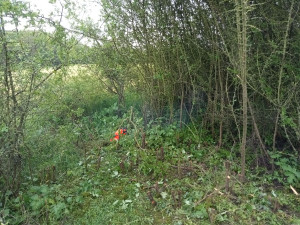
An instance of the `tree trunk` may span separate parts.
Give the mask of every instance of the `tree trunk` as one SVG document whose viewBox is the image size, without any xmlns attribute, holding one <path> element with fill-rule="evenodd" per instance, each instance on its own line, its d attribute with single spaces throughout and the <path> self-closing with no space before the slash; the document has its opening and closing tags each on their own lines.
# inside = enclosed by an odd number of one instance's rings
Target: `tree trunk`
<svg viewBox="0 0 300 225">
<path fill-rule="evenodd" d="M 275 121 L 275 125 L 273 135 L 273 147 L 272 145 L 273 151 L 275 151 L 276 145 L 276 138 L 278 130 L 278 125 L 281 112 L 282 103 L 281 102 L 281 90 L 283 73 L 283 69 L 285 61 L 287 48 L 288 34 L 289 36 L 290 27 L 292 19 L 292 11 L 294 4 L 294 0 L 293 0 L 291 4 L 291 6 L 289 12 L 288 20 L 287 24 L 286 29 L 283 46 L 282 53 L 281 65 L 280 67 L 278 83 L 277 90 L 277 107 L 278 107 Z"/>
<path fill-rule="evenodd" d="M 248 116 L 247 107 L 248 96 L 247 91 L 247 24 L 248 20 L 247 15 L 248 0 L 235 0 L 236 8 L 237 35 L 238 45 L 238 55 L 239 59 L 238 70 L 240 77 L 242 89 L 242 108 L 243 114 L 242 119 L 243 123 L 242 134 L 242 140 L 240 148 L 241 158 L 241 181 L 245 181 L 245 172 L 246 162 L 245 158 L 246 154 L 247 129 L 247 114 Z"/>
</svg>

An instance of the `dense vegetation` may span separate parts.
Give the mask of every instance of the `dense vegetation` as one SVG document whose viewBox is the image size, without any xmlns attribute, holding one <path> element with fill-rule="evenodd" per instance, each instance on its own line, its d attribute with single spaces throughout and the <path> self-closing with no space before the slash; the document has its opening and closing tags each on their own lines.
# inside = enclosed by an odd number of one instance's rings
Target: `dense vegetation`
<svg viewBox="0 0 300 225">
<path fill-rule="evenodd" d="M 112 0 L 91 1 L 101 12 L 102 17 L 84 20 L 77 15 L 78 6 L 75 1 L 60 2 L 59 16 L 48 18 L 22 2 L 1 0 L 0 8 L 0 224 L 7 224 L 300 224 L 300 199 L 298 193 L 300 189 L 300 31 L 299 2 L 295 0 L 264 1 L 236 0 L 178 0 L 174 1 Z M 116 130 L 125 126 L 129 132 L 117 142 L 111 140 Z M 72 21 L 72 27 L 64 27 L 61 22 L 64 16 Z"/>
</svg>

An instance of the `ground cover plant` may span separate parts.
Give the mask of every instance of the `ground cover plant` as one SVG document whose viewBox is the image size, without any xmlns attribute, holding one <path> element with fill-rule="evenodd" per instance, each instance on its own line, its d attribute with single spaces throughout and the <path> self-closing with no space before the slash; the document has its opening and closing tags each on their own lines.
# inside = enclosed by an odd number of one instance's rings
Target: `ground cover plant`
<svg viewBox="0 0 300 225">
<path fill-rule="evenodd" d="M 73 142 L 72 154 L 64 149 L 60 150 L 61 158 L 48 157 L 47 169 L 34 174 L 34 177 L 29 177 L 22 190 L 17 197 L 11 193 L 7 192 L 1 214 L 5 224 L 79 224 L 295 224 L 299 223 L 299 200 L 287 185 L 289 176 L 284 169 L 272 174 L 267 175 L 259 168 L 249 169 L 249 179 L 244 183 L 239 182 L 239 167 L 234 155 L 238 153 L 238 148 L 226 149 L 218 149 L 208 136 L 192 135 L 190 129 L 198 130 L 191 127 L 182 130 L 178 129 L 178 124 L 164 125 L 160 119 L 150 123 L 144 137 L 142 121 L 137 114 L 133 115 L 133 107 L 123 114 L 122 118 L 117 118 L 117 106 L 113 106 L 89 115 L 80 115 L 76 123 L 70 122 L 72 116 L 56 128 L 57 135 L 61 148 L 65 148 L 61 139 L 66 139 L 67 146 Z M 128 134 L 120 139 L 118 143 L 108 141 L 114 134 L 114 129 L 122 125 L 128 128 Z M 57 150 L 57 146 L 51 142 L 47 149 L 49 155 L 51 148 Z M 55 165 L 56 170 L 65 171 L 61 173 L 51 170 L 50 164 Z M 254 161 L 249 156 L 249 168 Z M 285 157 L 273 156 L 279 158 L 285 162 Z M 43 163 L 41 167 L 46 168 Z"/>
<path fill-rule="evenodd" d="M 223 224 L 300 224 L 300 111 L 299 16 L 300 2 L 293 0 L 266 1 L 232 0 L 218 1 L 212 0 L 140 1 L 136 0 L 64 1 L 49 1 L 48 14 L 25 1 L 1 0 L 0 6 L 0 225 L 14 224 Z M 86 12 L 90 9 L 97 11 L 98 15 Z M 127 133 L 117 133 L 125 128 Z"/>
</svg>

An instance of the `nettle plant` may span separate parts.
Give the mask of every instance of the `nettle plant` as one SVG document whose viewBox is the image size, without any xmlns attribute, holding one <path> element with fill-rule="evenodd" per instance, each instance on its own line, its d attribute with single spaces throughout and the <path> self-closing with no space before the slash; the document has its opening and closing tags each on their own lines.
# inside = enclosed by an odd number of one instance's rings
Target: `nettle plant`
<svg viewBox="0 0 300 225">
<path fill-rule="evenodd" d="M 288 184 L 300 186 L 300 170 L 299 165 L 297 161 L 297 157 L 293 156 L 294 155 L 289 155 L 279 152 L 269 152 L 270 156 L 274 160 L 274 164 L 278 166 L 280 169 L 275 171 L 274 174 L 274 178 L 278 180 L 279 182 L 284 183 L 288 182 Z"/>
</svg>

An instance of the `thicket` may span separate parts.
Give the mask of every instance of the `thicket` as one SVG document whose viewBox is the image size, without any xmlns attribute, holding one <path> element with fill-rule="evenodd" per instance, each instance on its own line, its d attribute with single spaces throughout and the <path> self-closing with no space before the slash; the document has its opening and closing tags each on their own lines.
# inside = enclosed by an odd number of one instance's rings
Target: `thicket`
<svg viewBox="0 0 300 225">
<path fill-rule="evenodd" d="M 72 28 L 63 27 L 60 20 L 47 18 L 31 10 L 25 3 L 5 0 L 0 2 L 0 62 L 0 219 L 16 224 L 63 223 L 85 223 L 86 218 L 93 224 L 110 222 L 117 224 L 123 222 L 124 213 L 128 213 L 127 221 L 139 224 L 164 223 L 196 223 L 200 221 L 210 223 L 256 223 L 279 224 L 299 222 L 299 198 L 291 196 L 300 188 L 300 117 L 299 12 L 300 2 L 292 0 L 266 1 L 230 0 L 221 1 L 205 0 L 149 1 L 139 0 L 103 0 L 97 3 L 103 17 L 101 25 L 87 21 L 83 21 L 74 14 L 76 5 L 68 2 L 63 6 L 74 23 Z M 130 133 L 118 144 L 113 144 L 108 141 L 116 130 L 125 125 Z M 78 41 L 83 37 L 90 40 L 90 45 L 86 46 Z M 100 204 L 105 213 L 99 211 L 94 204 Z M 48 26 L 53 28 L 54 32 L 47 32 Z M 148 210 L 151 215 L 142 219 Z M 19 30 L 23 26 L 30 31 Z"/>
<path fill-rule="evenodd" d="M 200 118 L 203 125 L 216 142 L 217 147 L 236 145 L 240 147 L 241 167 L 241 178 L 245 179 L 245 158 L 247 154 L 257 157 L 257 164 L 273 171 L 275 170 L 274 156 L 283 152 L 289 154 L 294 159 L 299 160 L 299 95 L 299 64 L 297 60 L 299 53 L 299 3 L 295 1 L 280 1 L 272 2 L 239 0 L 231 1 L 124 1 L 103 0 L 100 4 L 102 7 L 105 33 L 95 25 L 84 26 L 83 32 L 96 43 L 93 55 L 97 63 L 103 70 L 103 74 L 113 85 L 115 92 L 119 97 L 119 106 L 124 100 L 123 94 L 126 83 L 143 97 L 143 118 L 146 124 L 148 120 L 163 116 L 168 118 L 170 123 L 180 121 L 180 127 L 196 118 Z"/>
</svg>

